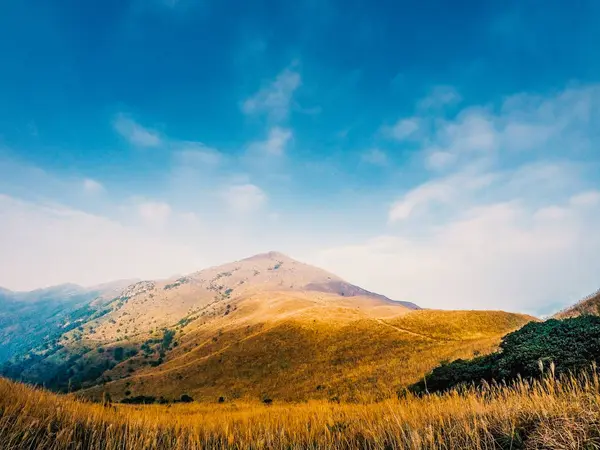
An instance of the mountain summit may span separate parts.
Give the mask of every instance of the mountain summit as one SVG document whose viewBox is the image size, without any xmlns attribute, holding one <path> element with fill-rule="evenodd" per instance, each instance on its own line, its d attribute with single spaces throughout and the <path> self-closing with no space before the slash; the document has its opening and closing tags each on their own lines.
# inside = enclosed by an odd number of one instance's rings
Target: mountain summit
<svg viewBox="0 0 600 450">
<path fill-rule="evenodd" d="M 104 320 L 96 326 L 90 338 L 101 340 L 126 336 L 162 327 L 169 327 L 181 320 L 189 320 L 198 313 L 211 311 L 228 304 L 232 307 L 241 302 L 247 303 L 261 298 L 262 321 L 273 314 L 273 309 L 263 309 L 277 298 L 303 299 L 304 304 L 331 304 L 337 300 L 346 305 L 351 298 L 360 306 L 397 308 L 403 311 L 419 308 L 410 302 L 395 302 L 382 295 L 376 294 L 349 283 L 337 276 L 319 268 L 295 260 L 279 252 L 271 251 L 230 263 L 205 269 L 185 276 L 159 281 L 143 281 L 129 286 L 112 305 L 115 309 L 106 316 L 114 320 Z M 290 314 L 294 312 L 294 306 L 288 305 Z M 116 319 L 121 317 L 127 317 L 121 321 Z"/>
</svg>

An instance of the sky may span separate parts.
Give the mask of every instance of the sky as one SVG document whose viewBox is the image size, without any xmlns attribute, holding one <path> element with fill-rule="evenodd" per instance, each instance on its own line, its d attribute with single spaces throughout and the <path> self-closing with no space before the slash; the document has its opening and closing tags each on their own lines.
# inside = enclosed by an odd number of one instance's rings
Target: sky
<svg viewBox="0 0 600 450">
<path fill-rule="evenodd" d="M 600 58 L 596 57 L 600 33 L 600 3 L 594 0 L 421 1 L 311 0 L 293 2 L 213 0 L 24 0 L 0 3 L 0 286 L 15 290 L 27 290 L 67 282 L 89 285 L 125 278 L 163 278 L 273 250 L 329 270 L 366 289 L 428 308 L 461 309 L 497 309 L 547 315 L 600 288 Z"/>
</svg>

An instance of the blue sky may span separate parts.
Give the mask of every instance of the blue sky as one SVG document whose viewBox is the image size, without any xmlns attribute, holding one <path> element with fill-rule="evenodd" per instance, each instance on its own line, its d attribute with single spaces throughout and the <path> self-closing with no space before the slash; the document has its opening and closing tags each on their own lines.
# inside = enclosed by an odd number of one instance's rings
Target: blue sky
<svg viewBox="0 0 600 450">
<path fill-rule="evenodd" d="M 0 4 L 0 250 L 0 285 L 15 289 L 27 289 L 70 281 L 88 285 L 123 277 L 165 277 L 273 249 L 324 267 L 368 289 L 428 307 L 507 309 L 547 314 L 600 287 L 600 236 L 595 226 L 600 218 L 600 63 L 596 48 L 600 38 L 600 3 L 593 1 L 462 1 L 454 2 L 348 1 L 250 2 L 198 0 L 23 1 Z"/>
</svg>

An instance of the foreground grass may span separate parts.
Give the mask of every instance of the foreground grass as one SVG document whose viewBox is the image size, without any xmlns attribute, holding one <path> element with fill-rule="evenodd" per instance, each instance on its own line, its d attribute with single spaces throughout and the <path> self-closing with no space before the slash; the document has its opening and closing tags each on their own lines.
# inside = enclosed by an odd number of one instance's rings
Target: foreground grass
<svg viewBox="0 0 600 450">
<path fill-rule="evenodd" d="M 572 376 L 559 381 L 549 379 L 531 384 L 521 382 L 512 387 L 486 386 L 481 390 L 418 398 L 409 396 L 404 399 L 367 404 L 340 404 L 317 401 L 295 404 L 182 404 L 167 406 L 105 406 L 80 401 L 0 379 L 0 446 L 3 450 L 24 449 L 96 449 L 111 450 L 232 448 L 237 449 L 330 449 L 362 448 L 373 449 L 447 449 L 538 448 L 551 449 L 600 448 L 600 384 L 596 376 L 583 376 L 576 380 Z"/>
</svg>

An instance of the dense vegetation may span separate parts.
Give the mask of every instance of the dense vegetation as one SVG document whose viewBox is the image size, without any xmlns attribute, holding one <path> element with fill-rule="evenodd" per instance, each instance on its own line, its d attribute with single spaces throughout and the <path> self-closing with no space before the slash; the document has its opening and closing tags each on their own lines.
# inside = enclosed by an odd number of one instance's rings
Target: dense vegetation
<svg viewBox="0 0 600 450">
<path fill-rule="evenodd" d="M 559 374 L 578 371 L 588 367 L 600 358 L 600 316 L 582 316 L 575 318 L 561 320 L 551 319 L 544 322 L 530 322 L 521 329 L 511 333 L 503 338 L 498 352 L 468 360 L 461 359 L 442 365 L 434 370 L 421 381 L 410 388 L 416 393 L 445 391 L 461 384 L 479 384 L 483 381 L 511 381 L 520 376 L 527 378 L 542 376 L 545 370 L 552 370 Z"/>
</svg>

